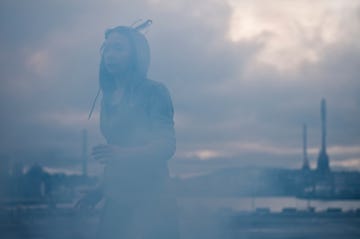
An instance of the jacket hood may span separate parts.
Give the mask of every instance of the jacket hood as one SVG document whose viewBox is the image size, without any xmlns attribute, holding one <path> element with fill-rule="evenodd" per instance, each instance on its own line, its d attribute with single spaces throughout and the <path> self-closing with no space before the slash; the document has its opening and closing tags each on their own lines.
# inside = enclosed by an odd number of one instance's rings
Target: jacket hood
<svg viewBox="0 0 360 239">
<path fill-rule="evenodd" d="M 150 63 L 150 50 L 148 42 L 146 38 L 142 33 L 135 29 L 131 27 L 121 26 L 119 26 L 114 28 L 108 29 L 105 33 L 105 39 L 107 38 L 110 33 L 115 32 L 126 35 L 129 39 L 133 49 L 135 65 L 135 72 L 140 75 L 138 76 L 144 77 L 146 78 L 148 71 Z"/>
</svg>

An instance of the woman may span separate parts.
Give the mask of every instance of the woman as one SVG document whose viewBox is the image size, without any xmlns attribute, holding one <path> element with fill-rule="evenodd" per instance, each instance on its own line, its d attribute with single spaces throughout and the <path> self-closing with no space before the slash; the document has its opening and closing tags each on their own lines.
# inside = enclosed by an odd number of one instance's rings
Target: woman
<svg viewBox="0 0 360 239">
<path fill-rule="evenodd" d="M 150 52 L 148 43 L 144 35 L 135 29 L 130 27 L 119 26 L 105 31 L 105 40 L 101 49 L 101 58 L 99 80 L 103 97 L 101 103 L 100 128 L 107 144 L 94 147 L 92 153 L 93 157 L 105 164 L 101 193 L 105 196 L 106 201 L 99 225 L 98 238 L 175 239 L 179 238 L 177 225 L 176 206 L 176 201 L 169 189 L 169 174 L 167 166 L 167 162 L 175 152 L 175 138 L 172 102 L 167 88 L 163 84 L 147 79 L 147 73 L 150 61 Z"/>
</svg>

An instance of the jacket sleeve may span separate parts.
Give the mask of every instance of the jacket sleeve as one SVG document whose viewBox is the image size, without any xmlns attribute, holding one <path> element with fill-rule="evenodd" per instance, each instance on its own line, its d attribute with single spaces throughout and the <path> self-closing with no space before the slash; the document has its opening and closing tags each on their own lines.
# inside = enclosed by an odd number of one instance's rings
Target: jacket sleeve
<svg viewBox="0 0 360 239">
<path fill-rule="evenodd" d="M 163 85 L 159 83 L 154 88 L 152 93 L 150 97 L 150 109 L 149 114 L 151 131 L 153 142 L 154 147 L 158 150 L 162 158 L 170 159 L 175 152 L 176 146 L 175 132 L 174 125 L 174 111 L 172 101 L 168 89 Z"/>
</svg>

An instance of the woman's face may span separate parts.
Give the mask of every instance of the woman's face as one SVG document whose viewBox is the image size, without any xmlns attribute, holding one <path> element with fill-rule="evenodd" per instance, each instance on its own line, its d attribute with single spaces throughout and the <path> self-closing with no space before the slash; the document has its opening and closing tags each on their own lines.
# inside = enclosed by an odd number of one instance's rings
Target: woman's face
<svg viewBox="0 0 360 239">
<path fill-rule="evenodd" d="M 118 33 L 114 32 L 110 33 L 104 43 L 103 52 L 103 58 L 104 64 L 107 70 L 112 74 L 119 74 L 127 72 L 130 68 L 132 63 L 132 51 L 130 43 L 128 38 L 123 34 Z"/>
</svg>

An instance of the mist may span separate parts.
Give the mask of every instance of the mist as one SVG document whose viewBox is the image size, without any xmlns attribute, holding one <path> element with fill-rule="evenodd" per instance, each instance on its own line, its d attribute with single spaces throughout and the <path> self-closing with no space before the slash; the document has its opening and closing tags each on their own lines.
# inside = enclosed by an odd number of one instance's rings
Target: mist
<svg viewBox="0 0 360 239">
<path fill-rule="evenodd" d="M 360 158 L 360 67 L 360 5 L 359 1 L 274 1 L 270 4 L 263 1 L 210 0 L 204 1 L 169 1 L 156 0 L 114 1 L 49 1 L 37 0 L 23 3 L 5 0 L 0 3 L 0 52 L 1 67 L 0 106 L 1 113 L 0 136 L 0 204 L 1 210 L 0 235 L 9 238 L 96 238 L 106 207 L 136 215 L 135 226 L 169 217 L 169 222 L 180 238 L 233 238 L 250 236 L 259 237 L 273 225 L 258 215 L 279 216 L 287 208 L 324 213 L 330 208 L 347 212 L 335 216 L 356 229 L 358 221 L 349 219 L 359 210 Z M 105 30 L 119 26 L 136 27 L 150 19 L 152 24 L 140 30 L 147 41 L 149 53 L 143 48 L 138 49 L 137 63 L 129 62 L 129 69 L 136 69 L 137 78 L 147 78 L 146 84 L 113 80 L 116 88 L 124 88 L 126 93 L 107 91 L 100 79 L 106 39 Z M 133 191 L 145 193 L 147 187 L 155 198 L 145 200 L 149 195 L 136 196 L 144 203 L 121 206 L 107 205 L 108 193 L 115 193 L 118 198 L 131 198 Z M 322 149 L 322 126 L 320 101 L 326 99 L 326 150 Z M 324 151 L 330 170 L 320 174 L 319 161 Z M 103 116 L 119 110 L 123 101 L 129 104 L 113 121 Z M 108 67 L 116 64 L 117 58 L 110 55 L 106 69 L 113 75 L 129 75 L 127 71 L 111 73 Z M 302 126 L 307 125 L 307 148 L 304 154 Z M 326 230 L 309 230 L 309 236 L 327 236 Z M 103 159 L 118 153 L 127 163 Z M 104 182 L 106 186 L 104 199 L 95 194 Z M 285 235 L 297 235 L 287 227 L 278 226 Z M 120 130 L 114 128 L 120 118 L 125 126 Z M 163 189 L 168 193 L 162 199 L 156 198 Z M 107 217 L 111 221 L 121 220 L 115 214 Z M 318 228 L 333 219 L 327 216 Z M 305 158 L 309 165 L 308 171 L 303 171 Z M 88 117 L 98 91 L 91 117 Z M 131 207 L 142 213 L 129 212 Z M 335 228 L 345 228 L 341 222 Z M 132 105 L 143 110 L 132 110 Z M 348 238 L 355 236 L 349 232 Z"/>
</svg>

